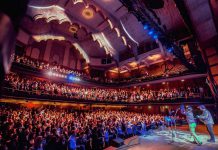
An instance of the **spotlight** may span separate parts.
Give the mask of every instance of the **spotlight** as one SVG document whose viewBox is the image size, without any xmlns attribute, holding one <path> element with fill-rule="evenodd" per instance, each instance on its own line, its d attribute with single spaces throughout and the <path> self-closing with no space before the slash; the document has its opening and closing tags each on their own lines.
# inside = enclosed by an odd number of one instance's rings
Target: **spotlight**
<svg viewBox="0 0 218 150">
<path fill-rule="evenodd" d="M 81 81 L 80 78 L 77 77 L 72 74 L 68 74 L 67 76 L 67 80 L 70 82 L 77 81 Z"/>
<path fill-rule="evenodd" d="M 154 34 L 153 38 L 156 39 L 158 39 L 158 35 L 156 34 Z"/>
<path fill-rule="evenodd" d="M 145 24 L 143 28 L 145 29 L 143 30 L 147 30 L 149 28 L 148 24 Z"/>
<path fill-rule="evenodd" d="M 50 71 L 48 73 L 49 76 L 52 76 L 53 73 Z"/>
<path fill-rule="evenodd" d="M 68 78 L 71 82 L 72 81 L 74 80 L 74 76 L 73 75 L 69 75 Z"/>
<path fill-rule="evenodd" d="M 166 50 L 170 53 L 173 51 L 173 47 L 171 47 Z"/>
<path fill-rule="evenodd" d="M 147 33 L 150 35 L 154 34 L 154 30 L 151 30 Z"/>
</svg>

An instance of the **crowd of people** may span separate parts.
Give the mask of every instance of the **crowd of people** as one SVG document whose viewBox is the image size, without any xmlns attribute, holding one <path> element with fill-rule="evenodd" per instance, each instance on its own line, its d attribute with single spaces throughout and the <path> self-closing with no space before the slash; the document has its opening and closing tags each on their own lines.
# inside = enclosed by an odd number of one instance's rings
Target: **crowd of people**
<svg viewBox="0 0 218 150">
<path fill-rule="evenodd" d="M 167 78 L 171 76 L 176 76 L 181 75 L 185 73 L 188 73 L 187 69 L 184 67 L 181 68 L 182 65 L 178 65 L 178 66 L 174 68 L 180 67 L 177 69 L 179 70 L 173 69 L 169 72 L 166 75 L 163 71 L 157 70 L 158 74 L 153 72 L 153 74 L 148 72 L 144 73 L 137 77 L 123 78 L 116 79 L 106 78 L 96 77 L 92 77 L 80 71 L 77 71 L 54 63 L 50 63 L 34 59 L 29 57 L 23 56 L 17 56 L 17 54 L 14 58 L 14 62 L 28 66 L 41 70 L 43 70 L 47 72 L 50 71 L 55 73 L 66 74 L 64 75 L 71 74 L 72 74 L 78 77 L 80 77 L 84 80 L 98 83 L 109 84 L 119 84 L 132 83 L 143 82 L 147 81 L 160 79 L 163 78 Z"/>
<path fill-rule="evenodd" d="M 143 113 L 139 113 L 123 111 L 111 111 L 99 110 L 86 112 L 76 111 L 69 109 L 58 108 L 50 106 L 43 106 L 36 108 L 29 108 L 16 104 L 1 103 L 1 107 L 0 111 L 1 119 L 0 126 L 1 124 L 0 137 L 1 137 L 0 144 L 0 149 L 5 150 L 100 150 L 110 145 L 112 140 L 119 137 L 124 139 L 139 134 L 146 134 L 157 128 L 162 129 L 165 127 L 164 116 L 157 114 L 150 115 Z"/>
<path fill-rule="evenodd" d="M 72 74 L 79 77 L 84 77 L 89 78 L 89 76 L 82 72 L 77 71 L 75 70 L 69 69 L 60 65 L 58 65 L 55 63 L 50 63 L 42 61 L 37 60 L 30 58 L 22 56 L 17 56 L 17 54 L 14 58 L 14 62 L 22 64 L 33 67 L 34 68 L 40 69 L 41 70 L 50 71 L 58 73 L 62 73 L 67 75 L 68 74 Z"/>
<path fill-rule="evenodd" d="M 198 88 L 176 89 L 177 88 L 170 89 L 168 88 L 164 89 L 160 89 L 157 91 L 145 89 L 132 89 L 124 88 L 120 89 L 110 88 L 94 88 L 76 87 L 69 84 L 60 83 L 56 83 L 48 80 L 42 79 L 22 77 L 16 74 L 12 73 L 7 75 L 5 81 L 5 86 L 13 91 L 23 91 L 34 94 L 39 95 L 59 96 L 64 97 L 77 99 L 90 100 L 99 101 L 122 102 L 132 102 L 155 101 L 159 101 L 169 99 L 185 98 L 194 97 L 200 97 L 202 91 Z"/>
</svg>

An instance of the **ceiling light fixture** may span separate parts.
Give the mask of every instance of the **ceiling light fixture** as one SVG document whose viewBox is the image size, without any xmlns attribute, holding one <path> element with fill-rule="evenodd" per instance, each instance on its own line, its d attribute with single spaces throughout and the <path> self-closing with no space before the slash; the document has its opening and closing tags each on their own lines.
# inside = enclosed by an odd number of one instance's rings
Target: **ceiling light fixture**
<svg viewBox="0 0 218 150">
<path fill-rule="evenodd" d="M 76 33 L 78 30 L 78 26 L 74 25 L 73 25 L 69 27 L 69 32 L 74 33 Z"/>
<path fill-rule="evenodd" d="M 88 7 L 88 8 L 83 9 L 82 14 L 82 16 L 86 19 L 92 19 L 94 15 L 94 12 L 92 8 Z"/>
<path fill-rule="evenodd" d="M 107 21 L 109 24 L 111 29 L 113 29 L 113 25 L 110 19 L 107 19 Z"/>
<path fill-rule="evenodd" d="M 125 46 L 127 46 L 127 42 L 125 37 L 123 36 L 122 35 L 122 39 Z"/>
<path fill-rule="evenodd" d="M 118 37 L 120 37 L 120 32 L 118 28 L 114 28 L 114 29 L 116 32 Z"/>
<path fill-rule="evenodd" d="M 138 45 L 140 44 L 129 34 L 127 30 L 124 26 L 124 25 L 120 19 L 120 22 L 123 29 L 127 35 L 132 41 Z"/>
<path fill-rule="evenodd" d="M 34 35 L 32 36 L 35 41 L 39 42 L 45 40 L 43 41 L 50 40 L 57 40 L 61 41 L 65 40 L 65 37 L 61 36 L 51 35 Z"/>
</svg>

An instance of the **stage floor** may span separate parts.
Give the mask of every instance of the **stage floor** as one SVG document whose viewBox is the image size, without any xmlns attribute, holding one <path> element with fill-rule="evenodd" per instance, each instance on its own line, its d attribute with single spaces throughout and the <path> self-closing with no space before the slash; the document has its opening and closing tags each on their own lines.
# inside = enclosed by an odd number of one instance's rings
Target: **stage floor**
<svg viewBox="0 0 218 150">
<path fill-rule="evenodd" d="M 172 142 L 172 134 L 168 131 L 153 131 L 155 132 L 151 135 L 143 136 L 138 136 L 134 137 L 127 141 L 125 141 L 125 145 L 124 145 L 119 148 L 116 149 L 120 150 L 218 150 L 218 137 L 216 137 L 216 143 L 211 143 L 207 142 L 207 139 L 209 139 L 209 136 L 205 134 L 198 134 L 203 143 L 203 145 L 199 146 L 192 141 L 194 141 L 193 137 L 192 139 L 189 132 L 179 130 L 176 135 L 177 135 L 175 139 L 174 137 L 174 142 Z"/>
</svg>

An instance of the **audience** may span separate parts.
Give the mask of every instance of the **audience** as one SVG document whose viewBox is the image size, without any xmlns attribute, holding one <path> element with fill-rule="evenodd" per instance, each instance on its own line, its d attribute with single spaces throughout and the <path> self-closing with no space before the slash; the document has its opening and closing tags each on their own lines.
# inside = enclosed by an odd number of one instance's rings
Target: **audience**
<svg viewBox="0 0 218 150">
<path fill-rule="evenodd" d="M 38 95 L 60 96 L 62 97 L 86 100 L 102 101 L 119 102 L 132 102 L 155 101 L 159 101 L 167 99 L 187 98 L 192 97 L 198 97 L 203 94 L 200 94 L 199 88 L 192 88 L 188 87 L 187 89 L 161 89 L 157 91 L 141 89 L 140 90 L 123 88 L 124 89 L 98 88 L 93 88 L 75 87 L 69 84 L 57 83 L 42 79 L 22 77 L 12 73 L 7 75 L 5 81 L 6 82 L 5 86 L 10 89 L 13 89 L 14 92 L 21 91 L 26 92 Z"/>
<path fill-rule="evenodd" d="M 136 77 L 132 76 L 129 78 L 109 79 L 110 78 L 93 77 L 91 78 L 90 76 L 82 72 L 76 71 L 66 67 L 52 63 L 52 64 L 47 62 L 41 61 L 31 58 L 23 56 L 15 56 L 14 61 L 14 62 L 25 65 L 41 70 L 47 71 L 51 71 L 55 73 L 59 73 L 67 75 L 68 74 L 73 74 L 76 76 L 80 77 L 84 80 L 100 83 L 114 84 L 131 83 L 143 82 L 147 81 L 154 80 L 176 76 L 184 74 L 189 73 L 189 72 L 185 66 L 180 64 L 175 65 L 174 67 L 166 73 L 163 69 L 159 67 L 157 70 L 157 68 L 152 71 L 148 73 L 147 71 L 143 73 L 141 73 L 141 75 Z"/>
<path fill-rule="evenodd" d="M 81 72 L 77 71 L 64 67 L 60 65 L 56 65 L 54 62 L 53 64 L 37 60 L 31 58 L 16 56 L 15 55 L 14 62 L 30 66 L 34 68 L 36 68 L 42 70 L 49 71 L 47 70 L 52 71 L 58 73 L 62 73 L 67 75 L 68 74 L 72 74 L 79 77 L 84 77 L 89 78 L 89 76 Z"/>
<path fill-rule="evenodd" d="M 0 112 L 1 118 L 0 126 L 1 124 L 0 137 L 1 137 L 0 144 L 0 148 L 3 150 L 65 150 L 100 150 L 110 145 L 111 141 L 117 137 L 123 138 L 127 138 L 134 135 L 147 134 L 155 129 L 165 127 L 164 116 L 157 114 L 150 115 L 143 113 L 139 113 L 123 111 L 107 111 L 101 110 L 89 112 L 74 111 L 71 109 L 58 108 L 54 106 L 42 106 L 39 108 L 29 108 L 16 104 L 1 104 Z"/>
</svg>

